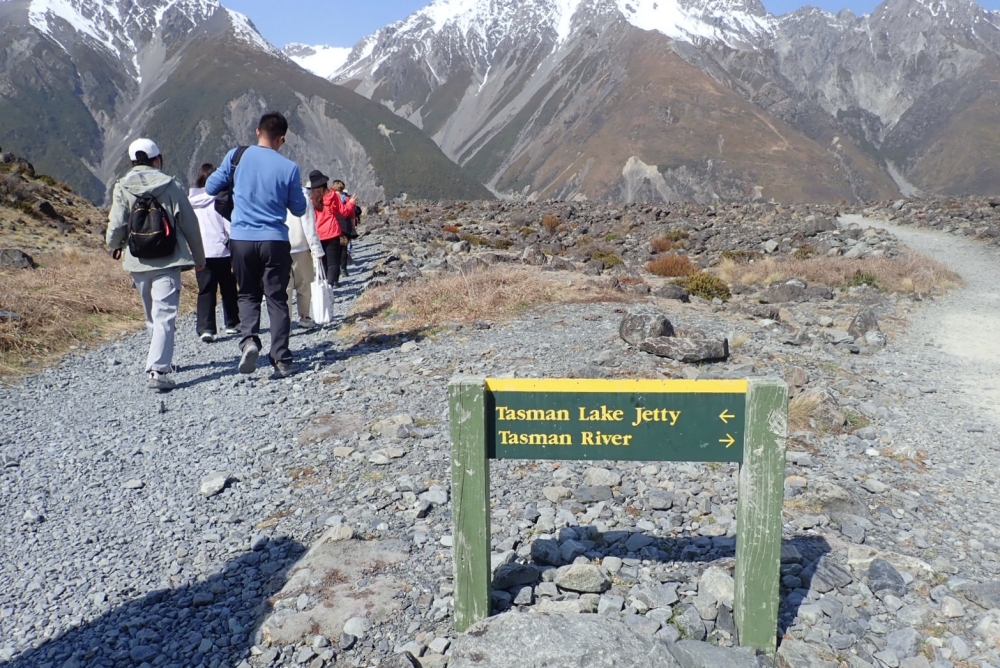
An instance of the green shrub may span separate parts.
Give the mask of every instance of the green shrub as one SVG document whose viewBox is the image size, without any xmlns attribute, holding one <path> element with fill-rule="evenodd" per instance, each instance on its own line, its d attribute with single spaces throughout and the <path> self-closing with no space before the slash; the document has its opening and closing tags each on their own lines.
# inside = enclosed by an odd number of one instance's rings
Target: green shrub
<svg viewBox="0 0 1000 668">
<path fill-rule="evenodd" d="M 689 294 L 701 297 L 707 300 L 711 300 L 717 297 L 724 301 L 730 299 L 731 293 L 726 283 L 716 276 L 706 272 L 700 272 L 673 282 L 687 290 Z"/>
<path fill-rule="evenodd" d="M 611 251 L 601 250 L 597 250 L 592 253 L 592 259 L 597 259 L 603 262 L 605 269 L 609 269 L 616 266 L 624 264 L 622 259 L 618 255 Z"/>
<path fill-rule="evenodd" d="M 806 245 L 796 250 L 793 254 L 793 258 L 797 259 L 802 260 L 808 259 L 816 255 L 816 250 L 810 245 Z"/>
<path fill-rule="evenodd" d="M 514 242 L 506 238 L 503 237 L 495 239 L 491 242 L 492 247 L 501 250 L 506 250 L 510 248 L 514 245 Z"/>
<path fill-rule="evenodd" d="M 847 284 L 850 287 L 862 286 L 867 285 L 880 291 L 883 289 L 879 282 L 877 276 L 871 273 L 863 272 L 859 268 L 849 280 Z"/>
<path fill-rule="evenodd" d="M 459 236 L 461 240 L 469 242 L 472 246 L 483 246 L 490 245 L 490 240 L 485 237 L 469 233 L 463 233 Z"/>
</svg>

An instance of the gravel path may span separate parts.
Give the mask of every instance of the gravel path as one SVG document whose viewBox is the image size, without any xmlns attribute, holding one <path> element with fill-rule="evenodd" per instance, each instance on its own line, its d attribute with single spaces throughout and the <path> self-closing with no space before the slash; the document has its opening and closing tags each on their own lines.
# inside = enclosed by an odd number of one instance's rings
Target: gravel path
<svg viewBox="0 0 1000 668">
<path fill-rule="evenodd" d="M 932 345 L 942 353 L 942 358 L 955 364 L 962 373 L 956 374 L 962 394 L 962 403 L 993 412 L 995 420 L 1000 421 L 1000 348 L 997 344 L 996 334 L 1000 328 L 1000 252 L 996 247 L 942 232 L 889 224 L 884 221 L 849 214 L 841 219 L 845 224 L 856 222 L 865 226 L 882 227 L 893 233 L 906 245 L 947 265 L 962 276 L 966 286 L 926 309 L 909 329 L 908 344 Z"/>
<path fill-rule="evenodd" d="M 0 386 L 0 524 L 0 664 L 12 659 L 15 666 L 196 665 L 234 665 L 248 654 L 249 634 L 259 622 L 272 580 L 280 587 L 282 574 L 300 554 L 314 527 L 289 516 L 286 535 L 263 538 L 253 525 L 286 514 L 293 498 L 282 471 L 293 466 L 301 422 L 316 412 L 317 393 L 302 393 L 302 386 L 341 356 L 328 342 L 336 321 L 325 330 L 292 329 L 292 348 L 302 373 L 287 380 L 272 380 L 264 355 L 254 376 L 239 376 L 236 336 L 207 345 L 197 340 L 193 314 L 179 320 L 175 358 L 178 389 L 161 395 L 146 388 L 143 367 L 147 344 L 146 334 L 130 334 L 113 344 L 66 359 L 62 364 L 12 386 Z M 374 247 L 356 242 L 351 277 L 343 279 L 335 312 L 342 315 L 366 282 L 377 256 Z M 203 477 L 213 472 L 244 483 L 245 493 L 216 504 L 199 491 Z"/>
<path fill-rule="evenodd" d="M 446 383 L 452 375 L 708 377 L 786 376 L 798 366 L 809 390 L 827 390 L 838 409 L 871 423 L 857 430 L 796 434 L 789 452 L 781 624 L 805 659 L 784 663 L 792 668 L 827 666 L 815 657 L 845 656 L 852 668 L 918 666 L 923 645 L 899 640 L 918 636 L 938 666 L 1000 665 L 989 637 L 975 631 L 994 589 L 976 589 L 1000 575 L 996 460 L 998 356 L 991 344 L 1000 271 L 994 251 L 971 241 L 908 229 L 891 229 L 907 243 L 958 269 L 968 286 L 912 308 L 907 297 L 881 298 L 887 323 L 910 311 L 912 325 L 875 354 L 856 354 L 822 339 L 856 312 L 864 291 L 841 294 L 837 301 L 787 305 L 800 326 L 816 334 L 812 344 L 791 346 L 792 324 L 747 315 L 744 305 L 659 303 L 676 327 L 747 341 L 726 365 L 681 365 L 640 353 L 617 338 L 623 304 L 553 305 L 500 325 L 450 328 L 414 342 L 400 336 L 352 343 L 325 331 L 295 332 L 292 345 L 306 371 L 283 382 L 237 375 L 235 342 L 201 345 L 188 317 L 178 341 L 181 388 L 165 396 L 148 392 L 141 373 L 146 337 L 134 334 L 0 391 L 0 623 L 0 664 L 16 667 L 153 666 L 376 665 L 399 648 L 445 651 L 452 627 Z M 707 584 L 731 582 L 736 488 L 734 466 L 594 462 L 536 463 L 514 461 L 492 466 L 494 559 L 537 565 L 539 578 L 494 593 L 497 608 L 600 609 L 647 633 L 669 638 L 733 630 Z M 274 596 L 293 565 L 321 530 L 344 519 L 360 537 L 401 539 L 411 556 L 395 573 L 404 583 L 400 615 L 345 643 L 337 629 L 307 646 L 266 647 L 254 633 L 270 609 L 308 611 L 318 602 L 316 591 Z M 598 565 L 613 577 L 613 587 L 599 597 L 575 594 L 552 581 L 566 555 Z M 904 575 L 880 592 L 867 568 L 872 555 L 885 555 Z M 356 293 L 375 259 L 375 248 L 360 246 L 357 255 L 366 271 L 350 276 L 348 290 Z M 211 498 L 200 491 L 204 477 L 214 471 L 228 481 L 226 489 Z M 559 553 L 537 559 L 543 545 Z M 846 217 L 843 223 L 884 224 Z"/>
</svg>

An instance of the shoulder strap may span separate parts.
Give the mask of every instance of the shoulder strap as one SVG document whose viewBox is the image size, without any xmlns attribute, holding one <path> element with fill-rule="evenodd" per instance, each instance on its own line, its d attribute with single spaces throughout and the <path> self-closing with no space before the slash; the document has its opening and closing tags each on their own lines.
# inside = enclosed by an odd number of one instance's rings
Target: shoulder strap
<svg viewBox="0 0 1000 668">
<path fill-rule="evenodd" d="M 231 162 L 232 166 L 231 178 L 230 176 L 228 187 L 230 191 L 234 191 L 235 187 L 235 171 L 243 155 L 249 147 L 247 146 L 241 146 L 236 149 Z"/>
<path fill-rule="evenodd" d="M 243 155 L 250 146 L 240 146 L 236 151 L 231 162 L 235 172 L 235 169 L 238 165 Z"/>
</svg>

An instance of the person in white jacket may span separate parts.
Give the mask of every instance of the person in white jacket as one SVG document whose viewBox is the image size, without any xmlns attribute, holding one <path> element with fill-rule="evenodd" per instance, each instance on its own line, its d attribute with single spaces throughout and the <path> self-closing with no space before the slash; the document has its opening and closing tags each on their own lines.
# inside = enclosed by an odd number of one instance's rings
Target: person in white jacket
<svg viewBox="0 0 1000 668">
<path fill-rule="evenodd" d="M 217 337 L 216 319 L 216 292 L 221 293 L 225 326 L 223 334 L 230 335 L 239 333 L 238 291 L 228 244 L 230 222 L 216 212 L 214 205 L 216 199 L 205 192 L 205 183 L 215 167 L 207 162 L 201 166 L 194 188 L 190 188 L 188 198 L 197 216 L 206 257 L 206 266 L 196 273 L 199 289 L 197 304 L 197 333 L 203 342 L 210 343 Z"/>
<path fill-rule="evenodd" d="M 289 232 L 292 261 L 291 279 L 288 288 L 288 302 L 291 306 L 294 293 L 299 317 L 298 325 L 305 328 L 313 328 L 317 324 L 310 318 L 311 284 L 315 278 L 313 263 L 314 258 L 322 258 L 325 254 L 317 233 L 314 208 L 310 200 L 308 190 L 303 188 L 307 203 L 306 213 L 301 217 L 295 216 L 289 211 L 285 222 Z"/>
</svg>

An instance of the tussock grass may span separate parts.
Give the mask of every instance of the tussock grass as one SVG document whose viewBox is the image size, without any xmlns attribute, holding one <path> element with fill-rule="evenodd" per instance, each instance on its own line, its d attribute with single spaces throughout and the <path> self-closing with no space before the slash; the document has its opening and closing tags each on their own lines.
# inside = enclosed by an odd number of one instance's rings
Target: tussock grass
<svg viewBox="0 0 1000 668">
<path fill-rule="evenodd" d="M 692 275 L 698 271 L 698 267 L 692 262 L 688 256 L 674 253 L 660 257 L 647 263 L 646 269 L 651 273 L 659 276 L 670 277 L 684 277 Z"/>
<path fill-rule="evenodd" d="M 718 275 L 728 283 L 741 283 L 747 285 L 764 285 L 794 277 L 803 279 L 809 283 L 817 283 L 835 287 L 844 287 L 866 283 L 888 292 L 911 293 L 925 293 L 935 288 L 947 290 L 962 284 L 961 278 L 941 263 L 928 257 L 912 252 L 892 258 L 886 257 L 859 259 L 850 259 L 839 257 L 816 257 L 804 259 L 792 257 L 777 258 L 769 257 L 752 263 L 724 258 L 718 268 Z"/>
<path fill-rule="evenodd" d="M 576 281 L 572 285 L 542 272 L 526 268 L 505 267 L 488 267 L 484 271 L 467 274 L 434 276 L 397 286 L 382 286 L 369 289 L 355 302 L 350 315 L 372 314 L 383 332 L 436 328 L 448 323 L 469 323 L 477 321 L 496 321 L 511 318 L 534 306 L 550 303 L 622 302 L 629 298 L 622 293 Z"/>
<path fill-rule="evenodd" d="M 823 395 L 817 392 L 808 392 L 797 395 L 789 401 L 788 410 L 788 426 L 789 432 L 812 430 L 811 421 L 817 418 L 823 402 Z"/>
<path fill-rule="evenodd" d="M 143 326 L 144 320 L 140 298 L 132 286 L 130 275 L 121 269 L 121 264 L 106 253 L 69 249 L 36 255 L 39 268 L 32 270 L 0 269 L 0 309 L 18 314 L 21 319 L 0 321 L 0 377 L 17 376 L 30 370 L 27 361 L 45 363 L 64 355 L 74 346 L 86 346 Z M 193 272 L 185 272 L 182 294 L 182 311 L 191 311 L 196 300 L 197 290 Z"/>
</svg>

